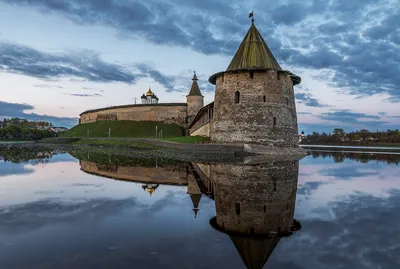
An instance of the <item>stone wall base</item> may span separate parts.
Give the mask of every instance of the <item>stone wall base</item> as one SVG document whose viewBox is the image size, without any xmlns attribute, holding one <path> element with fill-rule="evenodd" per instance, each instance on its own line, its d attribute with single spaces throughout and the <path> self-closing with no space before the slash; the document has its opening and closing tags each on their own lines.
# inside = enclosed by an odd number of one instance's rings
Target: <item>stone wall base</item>
<svg viewBox="0 0 400 269">
<path fill-rule="evenodd" d="M 272 159 L 289 159 L 298 160 L 308 155 L 308 151 L 302 148 L 276 147 L 273 148 L 257 144 L 245 144 L 244 143 L 243 148 L 244 153 L 246 153 L 262 155 L 262 158 L 267 159 L 265 160 Z"/>
</svg>

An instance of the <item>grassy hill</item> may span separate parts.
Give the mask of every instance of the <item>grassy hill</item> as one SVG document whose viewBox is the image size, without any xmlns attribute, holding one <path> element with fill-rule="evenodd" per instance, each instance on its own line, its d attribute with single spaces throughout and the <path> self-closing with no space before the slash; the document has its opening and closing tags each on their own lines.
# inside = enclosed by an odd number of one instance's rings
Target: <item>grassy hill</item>
<svg viewBox="0 0 400 269">
<path fill-rule="evenodd" d="M 74 137 L 72 136 L 87 138 L 87 130 L 89 130 L 90 137 L 108 137 L 108 131 L 111 127 L 111 137 L 122 137 L 145 138 L 155 138 L 156 134 L 156 125 L 159 133 L 162 129 L 163 138 L 172 137 L 178 137 L 184 135 L 184 129 L 176 124 L 166 124 L 162 122 L 144 121 L 100 121 L 93 123 L 83 124 L 77 125 L 64 134 L 63 137 Z"/>
</svg>

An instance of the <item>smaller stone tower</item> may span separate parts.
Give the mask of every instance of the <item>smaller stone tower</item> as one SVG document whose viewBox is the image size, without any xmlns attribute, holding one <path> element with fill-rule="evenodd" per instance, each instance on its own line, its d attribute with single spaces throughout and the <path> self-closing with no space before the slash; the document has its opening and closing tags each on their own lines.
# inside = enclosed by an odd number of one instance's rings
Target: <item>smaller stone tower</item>
<svg viewBox="0 0 400 269">
<path fill-rule="evenodd" d="M 198 81 L 195 71 L 192 80 L 192 85 L 189 94 L 185 97 L 187 97 L 188 113 L 189 122 L 192 120 L 204 105 L 204 98 L 201 93 L 200 89 L 197 82 Z"/>
</svg>

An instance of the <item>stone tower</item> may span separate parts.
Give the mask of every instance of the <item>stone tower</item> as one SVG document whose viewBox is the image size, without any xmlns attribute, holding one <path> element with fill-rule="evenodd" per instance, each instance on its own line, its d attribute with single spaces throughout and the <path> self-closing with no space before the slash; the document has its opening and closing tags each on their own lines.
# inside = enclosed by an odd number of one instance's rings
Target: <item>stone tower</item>
<svg viewBox="0 0 400 269">
<path fill-rule="evenodd" d="M 226 71 L 217 73 L 210 77 L 209 82 L 216 85 L 214 107 L 214 114 L 211 138 L 212 142 L 255 144 L 270 147 L 279 147 L 294 148 L 298 147 L 298 137 L 297 120 L 294 93 L 294 85 L 299 84 L 302 79 L 288 71 L 283 71 L 253 22 Z"/>
<path fill-rule="evenodd" d="M 198 81 L 195 71 L 192 80 L 192 85 L 189 94 L 185 97 L 187 97 L 188 111 L 189 123 L 193 118 L 199 111 L 204 105 L 204 98 L 201 93 L 200 89 L 197 82 Z"/>
</svg>

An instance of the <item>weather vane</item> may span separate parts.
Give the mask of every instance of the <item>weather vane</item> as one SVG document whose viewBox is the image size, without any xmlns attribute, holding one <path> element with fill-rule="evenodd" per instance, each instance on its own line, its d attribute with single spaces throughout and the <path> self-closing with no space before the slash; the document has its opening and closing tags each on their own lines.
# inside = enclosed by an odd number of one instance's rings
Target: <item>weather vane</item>
<svg viewBox="0 0 400 269">
<path fill-rule="evenodd" d="M 249 18 L 252 18 L 251 22 L 252 20 L 252 24 L 254 24 L 254 10 L 249 14 Z"/>
</svg>

